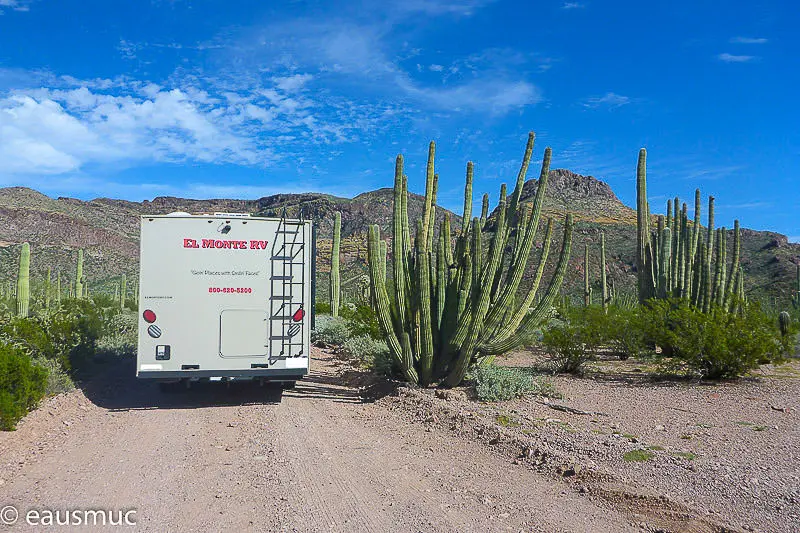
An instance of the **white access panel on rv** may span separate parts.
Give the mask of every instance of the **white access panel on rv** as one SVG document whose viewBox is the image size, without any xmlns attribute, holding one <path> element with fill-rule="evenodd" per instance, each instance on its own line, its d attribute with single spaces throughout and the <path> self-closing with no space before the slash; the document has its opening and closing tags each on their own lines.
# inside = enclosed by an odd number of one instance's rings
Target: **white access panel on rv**
<svg viewBox="0 0 800 533">
<path fill-rule="evenodd" d="M 287 381 L 299 379 L 308 372 L 311 310 L 311 225 L 309 221 L 238 216 L 231 214 L 195 215 L 176 214 L 141 217 L 139 312 L 139 329 L 136 376 L 147 378 L 254 377 Z"/>
</svg>

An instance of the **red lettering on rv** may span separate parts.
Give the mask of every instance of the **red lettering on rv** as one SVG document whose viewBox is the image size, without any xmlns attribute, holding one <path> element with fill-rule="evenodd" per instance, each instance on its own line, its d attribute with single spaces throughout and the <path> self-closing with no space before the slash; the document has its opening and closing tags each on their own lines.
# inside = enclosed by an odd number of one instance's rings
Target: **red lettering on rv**
<svg viewBox="0 0 800 533">
<path fill-rule="evenodd" d="M 183 243 L 184 248 L 223 249 L 259 249 L 266 250 L 268 241 L 251 240 L 248 247 L 248 242 L 243 240 L 226 240 L 202 239 L 199 245 L 195 239 L 184 238 Z"/>
</svg>

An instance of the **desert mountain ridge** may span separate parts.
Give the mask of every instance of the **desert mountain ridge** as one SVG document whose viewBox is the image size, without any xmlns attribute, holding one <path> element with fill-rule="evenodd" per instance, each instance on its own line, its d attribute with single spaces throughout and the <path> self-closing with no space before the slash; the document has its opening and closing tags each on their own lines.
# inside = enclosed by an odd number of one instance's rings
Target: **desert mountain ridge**
<svg viewBox="0 0 800 533">
<path fill-rule="evenodd" d="M 125 273 L 135 277 L 138 269 L 139 216 L 183 211 L 192 213 L 245 212 L 262 216 L 279 216 L 285 209 L 288 216 L 303 216 L 317 221 L 319 234 L 320 275 L 326 277 L 330 252 L 330 239 L 334 211 L 341 211 L 344 262 L 363 267 L 366 252 L 365 233 L 369 224 L 378 224 L 386 236 L 391 226 L 393 193 L 391 188 L 382 188 L 347 198 L 314 192 L 271 195 L 254 200 L 226 199 L 199 200 L 165 196 L 142 202 L 105 198 L 86 201 L 65 197 L 53 198 L 26 187 L 0 188 L 0 283 L 14 279 L 18 244 L 31 242 L 33 273 L 42 276 L 48 267 L 63 272 L 68 279 L 73 274 L 75 249 L 85 248 L 87 278 L 98 282 Z M 571 266 L 566 283 L 568 288 L 583 283 L 583 245 L 591 247 L 590 274 L 599 280 L 599 232 L 606 233 L 609 275 L 619 287 L 632 287 L 634 282 L 633 255 L 635 244 L 635 211 L 621 202 L 608 184 L 594 177 L 581 175 L 565 169 L 550 170 L 543 215 L 556 221 L 555 240 L 561 240 L 559 223 L 567 212 L 572 213 L 578 222 L 573 247 Z M 796 265 L 800 262 L 800 245 L 789 243 L 786 236 L 774 232 L 743 229 L 743 265 L 751 292 L 779 298 L 788 297 Z M 409 217 L 416 220 L 422 213 L 425 198 L 412 192 L 409 196 Z M 528 179 L 523 187 L 522 202 L 531 202 L 538 186 L 538 179 Z M 437 206 L 437 218 L 450 216 L 454 227 L 461 227 L 460 215 Z M 475 199 L 480 200 L 477 186 Z M 325 283 L 318 283 L 324 292 Z M 539 244 L 544 231 L 540 229 Z"/>
</svg>

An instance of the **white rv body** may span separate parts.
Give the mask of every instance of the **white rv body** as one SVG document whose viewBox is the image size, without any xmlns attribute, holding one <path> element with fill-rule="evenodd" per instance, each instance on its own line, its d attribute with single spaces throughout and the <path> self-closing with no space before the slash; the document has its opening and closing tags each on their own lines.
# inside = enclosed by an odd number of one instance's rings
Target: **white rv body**
<svg viewBox="0 0 800 533">
<path fill-rule="evenodd" d="M 257 378 L 279 381 L 294 381 L 308 373 L 311 316 L 312 236 L 311 223 L 307 221 L 252 217 L 232 214 L 196 215 L 175 213 L 170 215 L 145 216 L 141 218 L 138 346 L 137 355 L 137 377 L 170 380 L 191 378 Z"/>
</svg>

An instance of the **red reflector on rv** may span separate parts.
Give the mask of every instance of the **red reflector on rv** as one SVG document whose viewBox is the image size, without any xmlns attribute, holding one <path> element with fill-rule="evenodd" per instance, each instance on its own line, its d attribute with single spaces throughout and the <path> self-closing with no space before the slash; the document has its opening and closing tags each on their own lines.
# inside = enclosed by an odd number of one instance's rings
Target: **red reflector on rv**
<svg viewBox="0 0 800 533">
<path fill-rule="evenodd" d="M 156 319 L 156 315 L 153 311 L 148 309 L 144 311 L 143 316 L 144 320 L 148 323 L 154 323 Z"/>
</svg>

